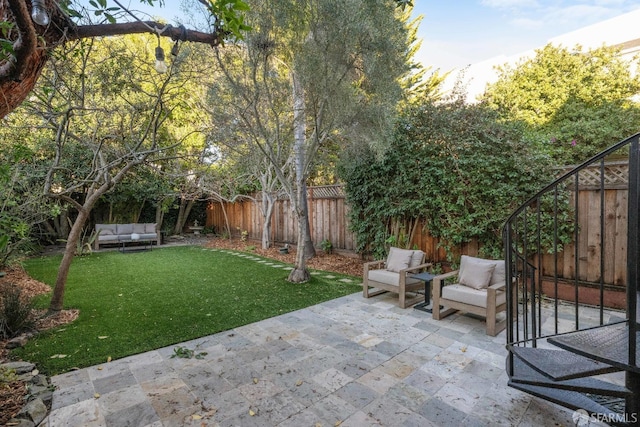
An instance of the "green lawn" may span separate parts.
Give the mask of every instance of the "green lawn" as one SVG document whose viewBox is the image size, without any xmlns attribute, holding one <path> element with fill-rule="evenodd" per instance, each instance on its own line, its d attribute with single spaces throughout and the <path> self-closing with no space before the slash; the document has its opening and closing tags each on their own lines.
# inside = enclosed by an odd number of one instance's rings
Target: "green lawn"
<svg viewBox="0 0 640 427">
<path fill-rule="evenodd" d="M 70 270 L 65 296 L 65 308 L 76 308 L 80 310 L 80 317 L 71 324 L 40 334 L 21 349 L 14 350 L 14 355 L 38 364 L 39 369 L 51 375 L 104 362 L 110 357 L 114 359 L 163 347 L 226 330 L 356 292 L 361 289 L 360 279 L 333 273 L 317 274 L 306 284 L 293 284 L 286 281 L 289 271 L 220 251 L 207 250 L 194 246 L 155 249 L 151 251 L 126 253 L 106 252 L 75 259 Z M 24 265 L 30 276 L 53 286 L 61 256 L 47 256 L 28 260 Z M 51 295 L 36 299 L 38 307 L 47 307 Z M 346 278 L 352 279 L 352 283 L 340 282 Z"/>
</svg>

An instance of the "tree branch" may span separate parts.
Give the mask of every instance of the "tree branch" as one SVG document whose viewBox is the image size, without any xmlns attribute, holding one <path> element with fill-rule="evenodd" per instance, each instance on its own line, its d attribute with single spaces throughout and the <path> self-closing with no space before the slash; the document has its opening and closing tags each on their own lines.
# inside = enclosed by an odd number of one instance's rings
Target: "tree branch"
<svg viewBox="0 0 640 427">
<path fill-rule="evenodd" d="M 213 46 L 218 46 L 221 42 L 221 36 L 218 32 L 206 33 L 190 30 L 185 31 L 181 28 L 153 21 L 140 21 L 134 22 L 109 24 L 87 25 L 76 27 L 74 33 L 69 34 L 69 39 L 76 39 L 89 38 L 101 36 L 107 36 L 122 35 L 138 33 L 145 33 L 156 34 L 176 40 L 182 40 L 206 44 Z"/>
<path fill-rule="evenodd" d="M 14 45 L 14 53 L 15 59 L 8 61 L 0 67 L 0 76 L 6 75 L 15 80 L 20 80 L 23 73 L 31 62 L 29 59 L 32 53 L 37 48 L 37 36 L 27 8 L 24 0 L 20 1 L 9 1 L 9 7 L 14 17 L 17 29 L 20 35 L 19 39 Z"/>
<path fill-rule="evenodd" d="M 207 44 L 214 46 L 222 44 L 225 32 L 218 30 L 208 33 L 190 30 L 153 21 L 141 21 L 122 23 L 77 26 L 65 12 L 52 0 L 44 0 L 52 22 L 45 28 L 32 23 L 27 0 L 0 0 L 0 20 L 15 22 L 15 29 L 20 33 L 13 46 L 15 57 L 8 60 L 0 61 L 0 119 L 12 111 L 25 99 L 34 86 L 52 50 L 69 40 L 107 36 L 143 33 L 155 34 L 177 40 Z"/>
</svg>

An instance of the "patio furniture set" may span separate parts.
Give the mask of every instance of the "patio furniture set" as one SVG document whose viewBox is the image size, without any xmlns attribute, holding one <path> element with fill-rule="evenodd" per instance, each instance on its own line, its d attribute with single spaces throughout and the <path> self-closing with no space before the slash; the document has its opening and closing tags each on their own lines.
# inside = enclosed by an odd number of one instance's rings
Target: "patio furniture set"
<svg viewBox="0 0 640 427">
<path fill-rule="evenodd" d="M 363 282 L 363 296 L 367 298 L 387 292 L 398 293 L 398 305 L 402 308 L 413 306 L 417 309 L 432 313 L 433 319 L 439 320 L 458 311 L 470 313 L 486 318 L 486 333 L 493 337 L 506 328 L 506 318 L 498 320 L 497 314 L 506 311 L 506 276 L 504 260 L 489 260 L 463 255 L 458 270 L 440 274 L 431 274 L 432 263 L 425 263 L 425 253 L 419 250 L 409 250 L 392 247 L 386 259 L 364 263 Z M 430 308 L 431 293 L 434 301 Z M 423 290 L 424 283 L 424 296 L 419 292 Z"/>
</svg>

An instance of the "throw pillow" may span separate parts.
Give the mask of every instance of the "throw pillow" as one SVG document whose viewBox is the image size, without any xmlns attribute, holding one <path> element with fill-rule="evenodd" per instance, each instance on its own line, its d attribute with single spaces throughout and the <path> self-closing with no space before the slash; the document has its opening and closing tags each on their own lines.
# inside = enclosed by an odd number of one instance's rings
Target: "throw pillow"
<svg viewBox="0 0 640 427">
<path fill-rule="evenodd" d="M 399 272 L 400 270 L 408 268 L 412 256 L 414 251 L 410 250 L 406 250 L 394 247 L 391 247 L 389 253 L 386 263 L 386 270 L 394 272 Z"/>
<path fill-rule="evenodd" d="M 414 250 L 409 265 L 409 267 L 416 267 L 422 263 L 423 257 L 426 254 L 422 251 L 418 250 Z"/>
<path fill-rule="evenodd" d="M 490 285 L 498 284 L 502 284 L 506 283 L 506 266 L 504 260 L 494 260 L 496 266 L 491 278 Z"/>
<path fill-rule="evenodd" d="M 460 284 L 476 289 L 486 289 L 490 283 L 493 271 L 497 265 L 493 262 L 464 255 L 461 258 L 459 278 Z"/>
</svg>

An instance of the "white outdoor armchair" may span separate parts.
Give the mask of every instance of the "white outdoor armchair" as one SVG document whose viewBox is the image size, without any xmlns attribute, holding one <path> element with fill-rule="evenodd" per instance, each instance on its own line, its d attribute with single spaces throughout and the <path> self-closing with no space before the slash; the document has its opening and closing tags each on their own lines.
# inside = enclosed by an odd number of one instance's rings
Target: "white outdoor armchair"
<svg viewBox="0 0 640 427">
<path fill-rule="evenodd" d="M 398 307 L 406 308 L 423 300 L 424 296 L 418 293 L 424 286 L 424 281 L 410 277 L 425 270 L 432 265 L 425 262 L 425 253 L 419 250 L 409 250 L 391 247 L 387 259 L 369 262 L 364 264 L 363 281 L 363 297 L 368 298 L 386 292 L 398 293 L 399 298 Z M 374 288 L 373 292 L 369 288 Z"/>
<path fill-rule="evenodd" d="M 460 269 L 437 276 L 433 280 L 433 310 L 432 315 L 433 319 L 439 320 L 457 311 L 472 313 L 486 318 L 486 333 L 491 336 L 495 336 L 506 327 L 506 318 L 500 321 L 497 320 L 497 314 L 506 310 L 506 291 L 505 260 L 488 260 L 462 255 Z M 454 284 L 446 284 L 446 279 L 458 276 Z"/>
</svg>

